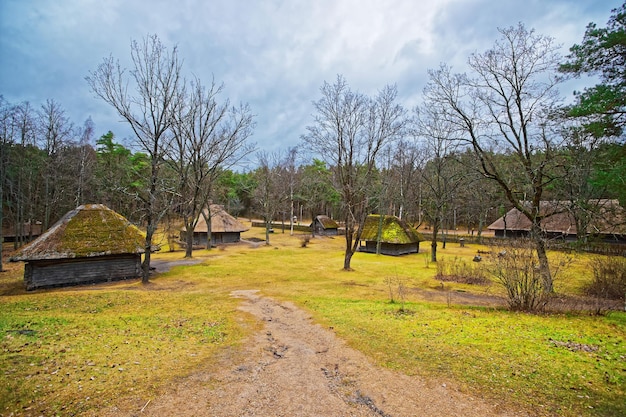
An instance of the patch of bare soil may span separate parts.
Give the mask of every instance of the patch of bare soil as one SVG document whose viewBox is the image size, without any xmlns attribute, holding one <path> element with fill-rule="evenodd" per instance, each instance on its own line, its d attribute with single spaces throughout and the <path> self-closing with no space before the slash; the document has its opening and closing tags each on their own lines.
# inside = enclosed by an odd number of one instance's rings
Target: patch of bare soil
<svg viewBox="0 0 626 417">
<path fill-rule="evenodd" d="M 481 306 L 498 308 L 507 306 L 507 300 L 503 297 L 487 294 L 482 294 L 460 291 L 437 290 L 433 290 L 418 288 L 411 288 L 410 291 L 426 301 L 473 306 Z"/>
<path fill-rule="evenodd" d="M 202 262 L 202 259 L 195 258 L 193 259 L 167 260 L 160 260 L 156 259 L 151 261 L 151 267 L 154 268 L 155 272 L 166 272 L 170 270 L 172 266 L 185 265 L 193 265 Z"/>
<path fill-rule="evenodd" d="M 264 329 L 252 337 L 243 347 L 243 352 L 225 354 L 215 372 L 200 372 L 180 381 L 161 397 L 100 411 L 99 415 L 110 416 L 367 416 L 526 416 L 526 413 L 507 412 L 498 405 L 460 392 L 450 383 L 427 381 L 375 366 L 361 353 L 349 347 L 331 331 L 313 323 L 308 314 L 289 303 L 283 303 L 258 295 L 256 291 L 235 291 L 232 295 L 243 299 L 240 309 L 253 315 L 264 322 Z"/>
</svg>

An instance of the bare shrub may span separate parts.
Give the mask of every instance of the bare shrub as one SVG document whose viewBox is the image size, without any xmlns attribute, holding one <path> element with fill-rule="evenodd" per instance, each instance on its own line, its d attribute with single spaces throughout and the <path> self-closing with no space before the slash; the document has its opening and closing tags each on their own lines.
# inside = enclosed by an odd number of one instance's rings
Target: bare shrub
<svg viewBox="0 0 626 417">
<path fill-rule="evenodd" d="M 617 256 L 595 256 L 590 262 L 590 266 L 593 272 L 593 281 L 585 288 L 585 292 L 589 295 L 614 300 L 624 300 L 626 296 L 626 258 Z"/>
<path fill-rule="evenodd" d="M 385 283 L 388 287 L 390 303 L 396 303 L 396 296 L 401 305 L 401 306 L 398 312 L 401 313 L 405 313 L 409 311 L 405 307 L 405 302 L 408 291 L 405 280 L 402 279 L 396 276 L 397 277 L 385 277 Z"/>
<path fill-rule="evenodd" d="M 543 289 L 541 272 L 539 266 L 539 261 L 532 243 L 526 240 L 515 240 L 505 247 L 495 248 L 490 256 L 490 271 L 499 283 L 504 286 L 507 292 L 509 307 L 514 310 L 529 311 L 535 311 L 544 307 L 548 300 L 549 296 Z"/>
<path fill-rule="evenodd" d="M 302 248 L 306 248 L 308 245 L 311 239 L 311 236 L 309 235 L 304 235 L 300 237 L 300 244 Z"/>
<path fill-rule="evenodd" d="M 425 268 L 429 268 L 431 257 L 430 251 L 427 251 L 425 254 L 424 260 L 425 264 Z"/>
<path fill-rule="evenodd" d="M 490 282 L 486 275 L 485 269 L 479 264 L 467 262 L 458 257 L 455 257 L 450 260 L 446 258 L 440 259 L 437 263 L 437 268 L 436 279 L 443 281 L 452 281 L 467 284 L 484 285 L 488 285 Z"/>
</svg>

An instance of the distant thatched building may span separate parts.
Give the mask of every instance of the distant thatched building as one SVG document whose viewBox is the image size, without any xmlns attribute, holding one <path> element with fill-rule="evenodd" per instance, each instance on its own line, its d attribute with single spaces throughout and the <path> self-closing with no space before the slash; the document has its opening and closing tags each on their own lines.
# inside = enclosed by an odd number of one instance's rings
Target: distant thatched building
<svg viewBox="0 0 626 417">
<path fill-rule="evenodd" d="M 10 225 L 2 228 L 2 237 L 5 242 L 13 242 L 17 241 L 28 242 L 35 239 L 41 235 L 42 231 L 42 226 L 41 222 L 37 222 L 33 223 L 29 222 L 24 222 L 20 227 L 17 225 Z"/>
<path fill-rule="evenodd" d="M 47 231 L 12 257 L 11 261 L 26 261 L 24 276 L 27 289 L 32 290 L 38 288 L 111 281 L 139 277 L 141 273 L 141 255 L 144 251 L 145 239 L 141 231 L 124 217 L 105 206 L 100 204 L 87 204 L 79 207 L 69 212 Z"/>
<path fill-rule="evenodd" d="M 587 225 L 585 233 L 588 236 L 593 236 L 606 241 L 626 241 L 626 211 L 622 208 L 617 200 L 600 199 L 600 200 L 589 200 L 589 209 L 585 214 L 587 218 Z M 540 223 L 548 238 L 559 238 L 567 240 L 576 240 L 578 232 L 576 221 L 570 203 L 566 201 L 540 201 L 540 214 L 543 218 Z M 531 221 L 517 209 L 513 208 L 504 215 L 488 226 L 488 230 L 493 230 L 496 237 L 507 237 L 511 238 L 528 237 L 531 229 Z"/>
<path fill-rule="evenodd" d="M 329 217 L 325 215 L 317 215 L 313 220 L 310 226 L 313 234 L 318 235 L 324 235 L 329 236 L 338 234 L 338 223 Z"/>
<path fill-rule="evenodd" d="M 235 218 L 226 212 L 223 206 L 212 203 L 209 207 L 210 211 L 211 237 L 211 245 L 227 243 L 234 243 L 239 242 L 241 233 L 250 230 Z M 203 214 L 199 216 L 198 221 L 194 230 L 193 245 L 207 245 L 209 231 L 205 217 L 209 213 L 206 208 Z M 181 242 L 186 242 L 186 228 L 182 228 L 180 234 Z"/>
<path fill-rule="evenodd" d="M 387 255 L 401 255 L 419 252 L 419 242 L 423 240 L 420 234 L 403 220 L 400 219 L 395 216 L 383 216 L 382 221 L 382 230 L 380 225 L 381 215 L 369 215 L 361 232 L 361 239 L 359 250 L 365 252 L 376 253 L 377 244 L 380 230 L 380 243 L 381 241 L 380 253 Z"/>
</svg>

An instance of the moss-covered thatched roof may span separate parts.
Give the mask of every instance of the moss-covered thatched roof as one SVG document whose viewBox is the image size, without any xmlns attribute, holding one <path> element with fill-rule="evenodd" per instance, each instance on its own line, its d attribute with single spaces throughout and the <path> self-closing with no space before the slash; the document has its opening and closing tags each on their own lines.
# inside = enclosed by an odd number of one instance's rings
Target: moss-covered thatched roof
<svg viewBox="0 0 626 417">
<path fill-rule="evenodd" d="M 249 228 L 245 226 L 235 218 L 226 212 L 226 211 L 222 205 L 214 204 L 209 205 L 210 210 L 211 232 L 214 233 L 234 233 L 247 231 Z M 206 209 L 204 209 L 204 215 L 200 215 L 197 223 L 194 229 L 194 233 L 208 233 L 208 228 L 204 216 L 208 214 Z M 181 230 L 186 231 L 185 226 Z"/>
<path fill-rule="evenodd" d="M 135 254 L 144 252 L 145 238 L 142 232 L 121 215 L 101 204 L 87 204 L 70 211 L 48 230 L 38 238 L 20 250 L 16 255 L 11 258 L 12 261 L 24 261 L 62 259 L 124 254 Z"/>
<path fill-rule="evenodd" d="M 402 244 L 416 243 L 424 240 L 421 235 L 404 221 L 394 216 L 383 216 L 383 220 L 381 242 L 385 243 Z M 361 240 L 368 241 L 378 241 L 378 236 L 379 226 L 381 215 L 368 215 L 361 234 Z"/>
<path fill-rule="evenodd" d="M 324 229 L 337 229 L 339 226 L 337 222 L 329 217 L 330 216 L 322 215 L 317 215 L 315 219 L 321 224 Z"/>
</svg>

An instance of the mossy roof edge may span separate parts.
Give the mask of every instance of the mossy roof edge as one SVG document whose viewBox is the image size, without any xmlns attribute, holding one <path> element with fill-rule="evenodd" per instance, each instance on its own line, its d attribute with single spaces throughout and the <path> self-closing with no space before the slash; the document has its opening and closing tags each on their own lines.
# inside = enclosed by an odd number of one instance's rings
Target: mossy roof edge
<svg viewBox="0 0 626 417">
<path fill-rule="evenodd" d="M 381 242 L 385 243 L 400 244 L 404 244 L 417 243 L 424 240 L 422 236 L 417 231 L 411 227 L 403 220 L 395 216 L 388 216 L 383 216 L 383 221 L 381 238 Z M 377 241 L 380 220 L 381 216 L 375 214 L 367 216 L 361 235 L 361 240 L 368 241 Z"/>
<path fill-rule="evenodd" d="M 140 230 L 123 216 L 101 204 L 85 204 L 67 213 L 47 231 L 38 238 L 20 250 L 16 255 L 11 258 L 12 261 L 25 261 L 82 258 L 110 255 L 145 253 L 145 237 Z"/>
</svg>

